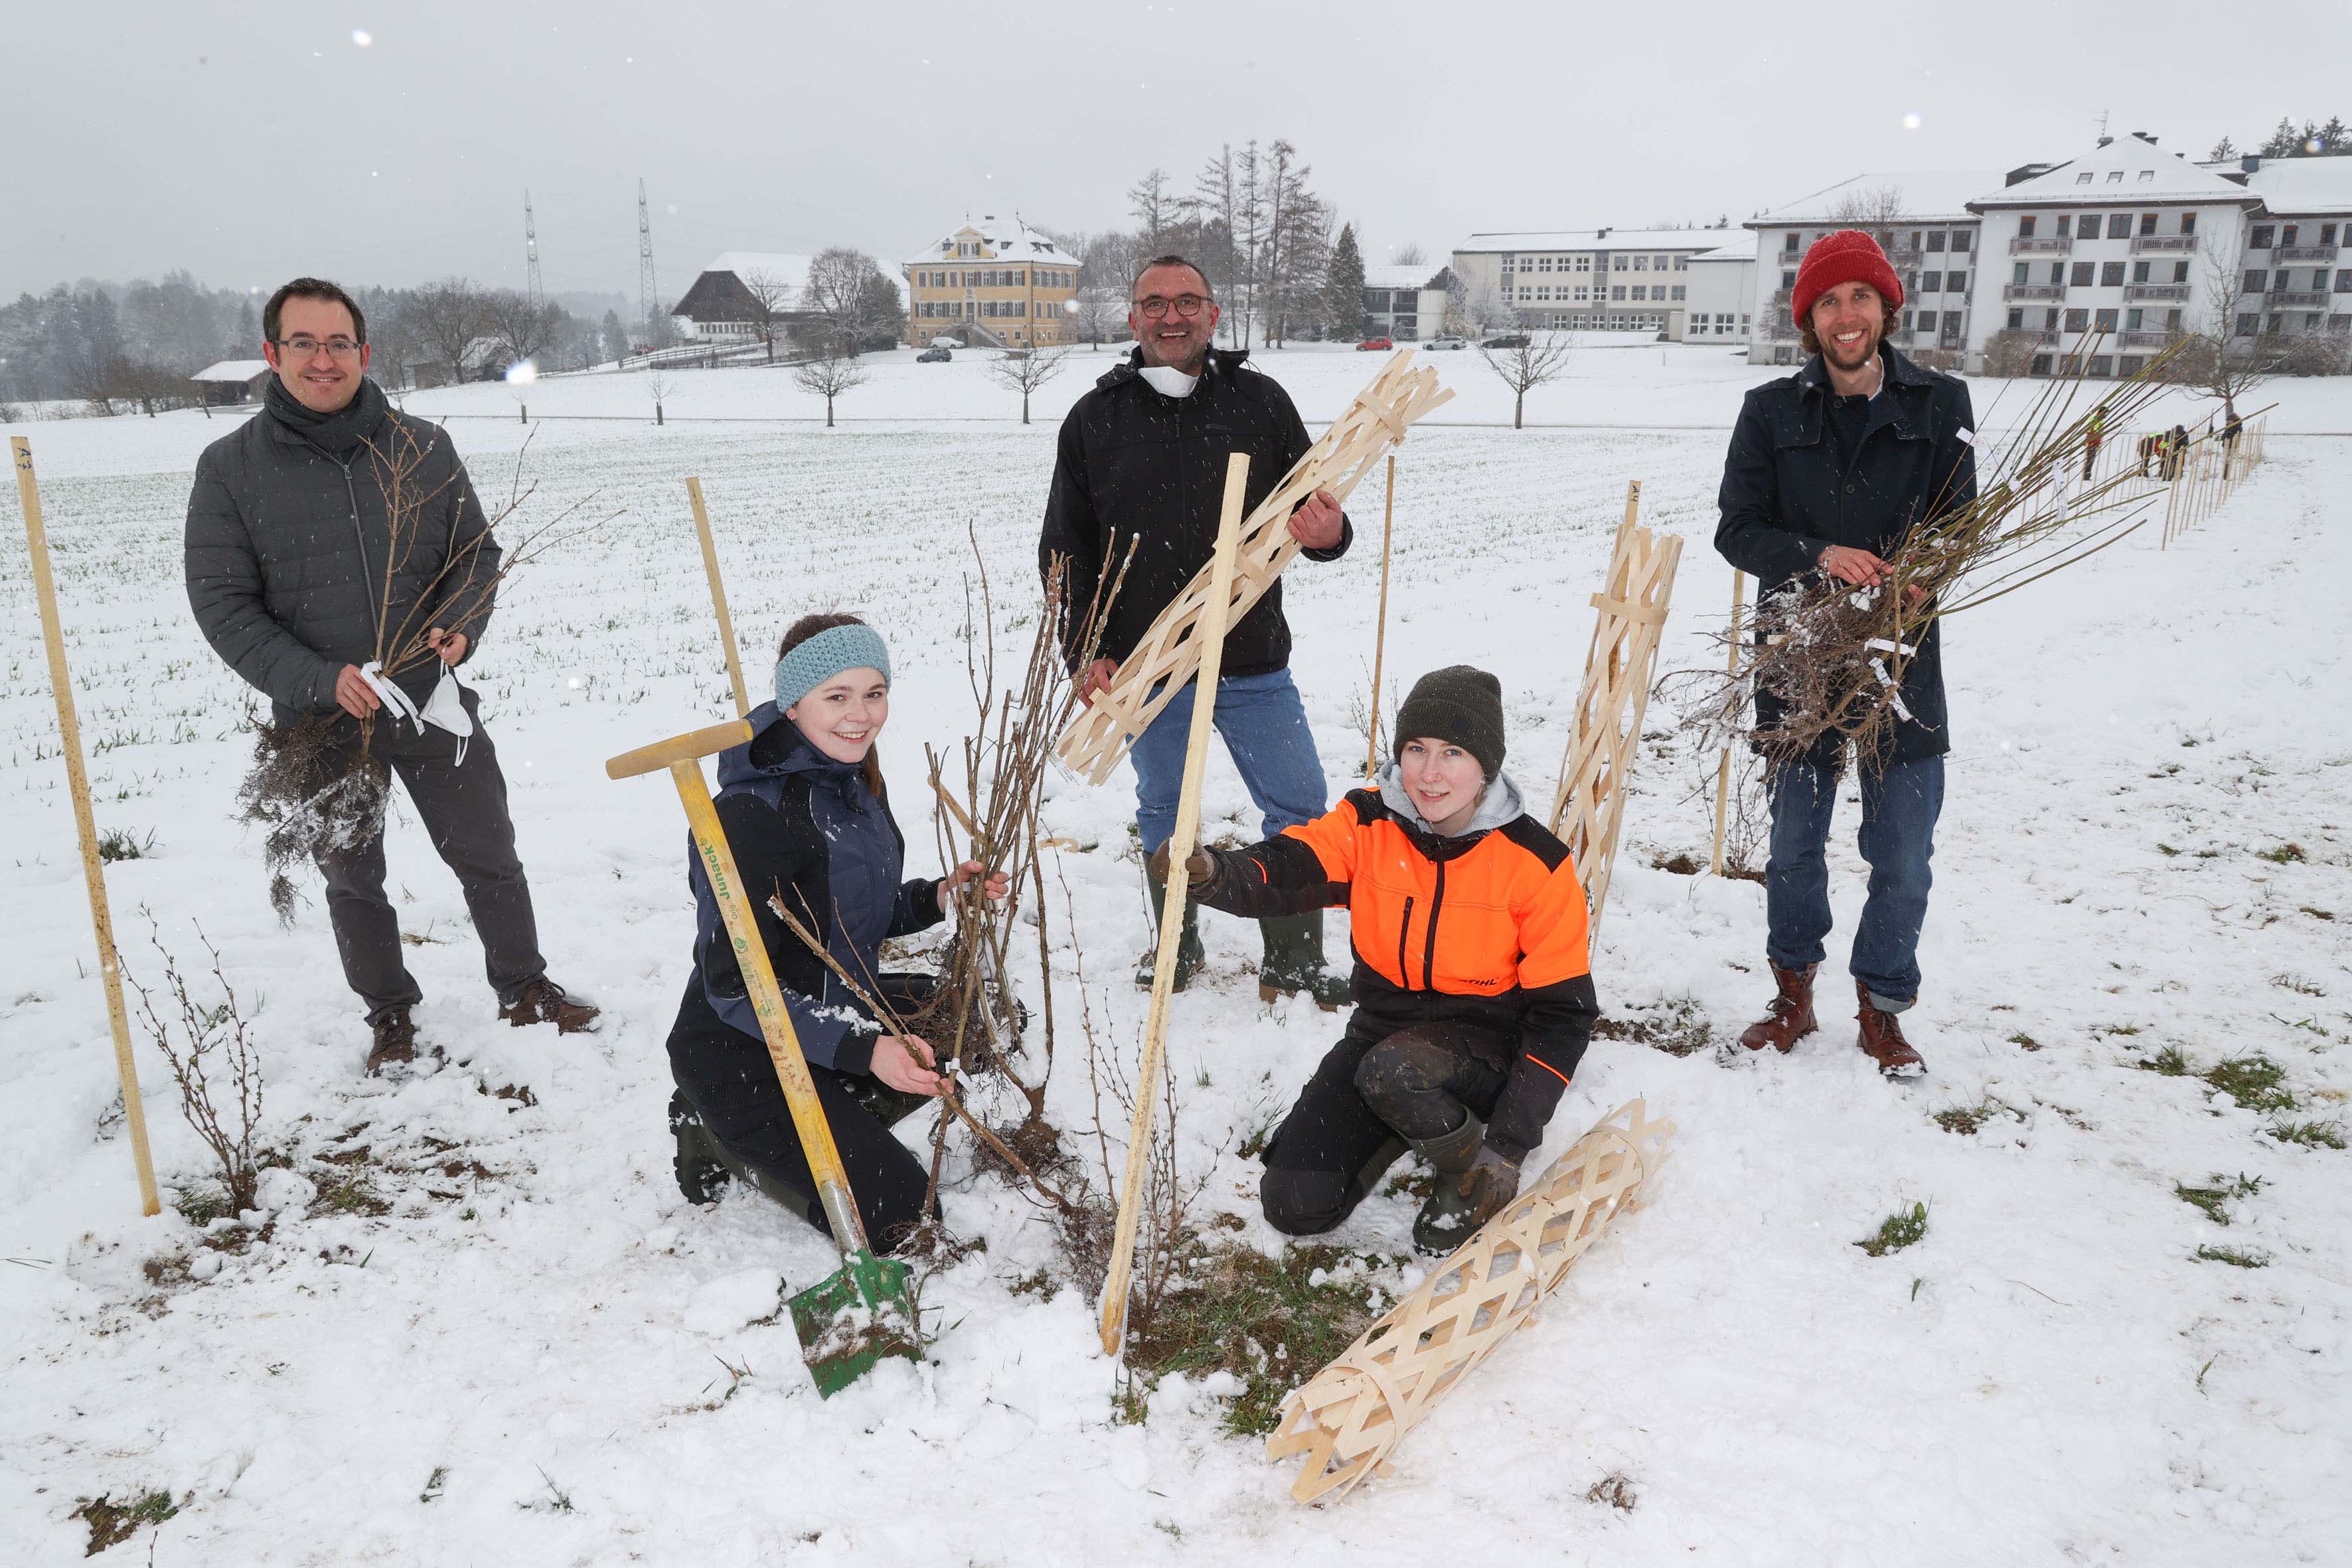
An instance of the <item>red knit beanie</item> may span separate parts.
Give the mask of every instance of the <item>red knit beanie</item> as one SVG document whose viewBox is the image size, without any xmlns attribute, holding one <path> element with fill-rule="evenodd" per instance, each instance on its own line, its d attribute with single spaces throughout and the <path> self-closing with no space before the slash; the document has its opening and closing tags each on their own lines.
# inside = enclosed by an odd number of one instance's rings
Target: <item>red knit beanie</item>
<svg viewBox="0 0 2352 1568">
<path fill-rule="evenodd" d="M 1853 281 L 1866 282 L 1880 294 L 1889 308 L 1901 309 L 1905 297 L 1901 282 L 1877 242 L 1866 233 L 1851 229 L 1832 232 L 1813 244 L 1801 263 L 1791 297 L 1792 322 L 1801 328 L 1806 325 L 1814 304 L 1823 291 Z"/>
</svg>

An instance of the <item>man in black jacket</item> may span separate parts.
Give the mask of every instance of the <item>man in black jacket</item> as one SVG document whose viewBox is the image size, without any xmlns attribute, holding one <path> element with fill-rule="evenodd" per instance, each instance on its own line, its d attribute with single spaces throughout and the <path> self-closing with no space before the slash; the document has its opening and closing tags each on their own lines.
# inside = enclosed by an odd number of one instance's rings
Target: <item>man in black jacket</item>
<svg viewBox="0 0 2352 1568">
<path fill-rule="evenodd" d="M 1883 340 L 1899 318 L 1903 288 L 1876 242 L 1855 230 L 1820 239 L 1803 259 L 1790 301 L 1810 360 L 1799 373 L 1748 392 L 1731 441 L 1719 495 L 1718 552 L 1760 581 L 1759 599 L 1817 574 L 1868 593 L 1891 581 L 1886 560 L 1916 528 L 1974 500 L 1973 418 L 1968 389 L 1956 378 L 1918 368 Z M 1872 872 L 1850 963 L 1857 984 L 1861 1047 L 1887 1076 L 1915 1076 L 1925 1068 L 1898 1023 L 1920 988 L 1916 950 L 1927 910 L 1934 826 L 1940 810 L 1948 742 L 1937 625 L 1932 624 L 1905 669 L 1893 742 L 1884 753 L 1858 759 L 1863 820 L 1858 846 Z M 1779 988 L 1767 1016 L 1741 1036 L 1748 1048 L 1786 1050 L 1816 1028 L 1811 987 L 1832 923 L 1824 849 L 1844 757 L 1834 735 L 1772 774 L 1767 953 Z M 1758 727 L 1770 728 L 1784 707 L 1769 692 L 1756 695 Z"/>
<path fill-rule="evenodd" d="M 1040 544 L 1041 573 L 1059 555 L 1067 559 L 1065 592 L 1073 639 L 1097 589 L 1136 541 L 1135 553 L 1092 665 L 1070 668 L 1087 697 L 1107 686 L 1152 622 L 1213 555 L 1227 458 L 1235 450 L 1250 455 L 1245 508 L 1255 509 L 1312 444 L 1293 405 L 1276 383 L 1245 364 L 1246 353 L 1211 347 L 1220 312 L 1202 269 L 1179 256 L 1150 260 L 1133 281 L 1129 319 L 1138 349 L 1078 400 L 1064 422 Z M 1213 721 L 1271 836 L 1324 814 L 1327 784 L 1288 663 L 1291 641 L 1278 581 L 1226 635 Z M 1132 745 L 1141 847 L 1148 858 L 1173 833 L 1193 694 L 1189 684 Z M 1320 911 L 1263 921 L 1262 998 L 1305 992 L 1328 1011 L 1349 999 L 1348 979 L 1326 967 Z M 1336 561 L 1348 548 L 1352 531 L 1335 497 L 1319 490 L 1295 511 L 1288 525 L 1311 560 Z M 1175 981 L 1181 990 L 1205 958 L 1189 902 Z M 1153 957 L 1148 952 L 1136 973 L 1139 986 L 1151 985 Z M 1155 917 L 1162 905 L 1164 882 L 1148 878 Z"/>
<path fill-rule="evenodd" d="M 264 310 L 265 354 L 274 372 L 260 413 L 200 457 L 184 539 L 185 581 L 194 616 L 209 644 L 239 675 L 271 699 L 276 724 L 336 712 L 336 744 L 359 748 L 365 719 L 369 755 L 398 773 L 438 852 L 460 879 L 503 1017 L 517 1026 L 552 1021 L 565 1034 L 589 1027 L 597 1015 L 547 977 L 494 746 L 480 727 L 475 692 L 456 696 L 463 719 L 434 701 L 439 678 L 471 653 L 489 620 L 501 555 L 464 468 L 442 430 L 393 411 L 380 387 L 363 377 L 369 356 L 363 314 L 344 290 L 320 279 L 298 279 L 275 292 Z M 373 1037 L 369 1072 L 414 1060 L 413 1007 L 422 994 L 403 961 L 397 917 L 385 893 L 381 823 L 365 840 L 318 858 L 346 980 L 366 1004 Z M 370 669 L 420 630 L 438 660 L 391 677 Z M 383 710 L 390 688 L 468 732 Z"/>
</svg>

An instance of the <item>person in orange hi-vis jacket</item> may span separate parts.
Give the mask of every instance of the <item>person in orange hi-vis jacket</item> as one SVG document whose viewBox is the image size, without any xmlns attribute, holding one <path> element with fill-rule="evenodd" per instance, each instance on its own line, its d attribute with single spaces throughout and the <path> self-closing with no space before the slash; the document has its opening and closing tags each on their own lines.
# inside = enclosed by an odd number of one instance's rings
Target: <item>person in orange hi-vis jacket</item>
<svg viewBox="0 0 2352 1568">
<path fill-rule="evenodd" d="M 1288 1235 L 1318 1235 L 1340 1225 L 1408 1148 L 1424 1156 L 1438 1174 L 1413 1227 L 1417 1247 L 1438 1255 L 1452 1250 L 1516 1194 L 1521 1163 L 1537 1145 L 1583 1053 L 1598 1006 L 1588 962 L 1586 899 L 1566 847 L 1524 810 L 1521 792 L 1501 770 L 1505 751 L 1499 681 L 1490 673 L 1458 665 L 1422 677 L 1396 715 L 1394 756 L 1373 787 L 1352 792 L 1331 812 L 1243 850 L 1197 850 L 1186 866 L 1193 899 L 1227 912 L 1257 917 L 1345 905 L 1351 914 L 1354 1010 L 1341 1041 L 1325 1057 L 1265 1152 L 1261 1200 L 1267 1221 Z"/>
</svg>

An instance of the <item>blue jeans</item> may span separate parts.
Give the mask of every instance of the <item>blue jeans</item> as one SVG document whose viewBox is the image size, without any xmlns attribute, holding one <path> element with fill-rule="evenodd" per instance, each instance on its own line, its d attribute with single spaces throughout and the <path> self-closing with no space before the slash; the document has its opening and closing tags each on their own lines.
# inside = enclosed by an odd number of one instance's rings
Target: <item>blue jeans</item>
<svg viewBox="0 0 2352 1568">
<path fill-rule="evenodd" d="M 1868 892 L 1853 948 L 1850 971 L 1869 990 L 1873 1004 L 1885 1011 L 1901 1012 L 1916 1000 L 1921 980 L 1916 954 L 1931 885 L 1932 835 L 1944 796 L 1944 759 L 1934 757 L 1859 772 L 1863 816 L 1857 847 L 1871 868 Z M 1824 851 L 1841 778 L 1829 770 L 1797 763 L 1777 773 L 1770 787 L 1771 838 L 1767 875 L 1768 957 L 1778 966 L 1793 970 L 1824 961 L 1824 939 L 1832 927 Z"/>
<path fill-rule="evenodd" d="M 1212 720 L 1263 819 L 1264 837 L 1320 816 L 1327 808 L 1327 784 L 1297 690 L 1287 668 L 1262 674 L 1220 679 Z M 1145 854 L 1156 851 L 1171 837 L 1178 811 L 1196 682 L 1180 691 L 1130 749 L 1137 782 L 1137 821 Z"/>
</svg>

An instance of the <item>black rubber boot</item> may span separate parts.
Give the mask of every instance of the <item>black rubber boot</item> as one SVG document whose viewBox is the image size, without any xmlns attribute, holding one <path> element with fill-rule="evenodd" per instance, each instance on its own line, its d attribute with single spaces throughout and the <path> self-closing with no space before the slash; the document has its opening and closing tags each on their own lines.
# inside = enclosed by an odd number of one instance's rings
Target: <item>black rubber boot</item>
<svg viewBox="0 0 2352 1568">
<path fill-rule="evenodd" d="M 1198 932 L 1198 904 L 1187 899 L 1173 980 L 1173 990 L 1183 991 L 1205 963 L 1205 951 Z M 1139 958 L 1136 973 L 1137 988 L 1149 992 L 1156 982 L 1157 936 L 1164 913 L 1165 882 L 1146 873 L 1152 917 L 1153 942 Z"/>
<path fill-rule="evenodd" d="M 1460 1192 L 1462 1175 L 1468 1171 L 1483 1144 L 1485 1126 L 1480 1118 L 1465 1110 L 1464 1123 L 1453 1131 L 1433 1139 L 1411 1141 L 1413 1151 L 1428 1160 L 1436 1173 L 1433 1189 L 1416 1218 L 1413 1231 L 1416 1248 L 1426 1255 L 1444 1256 L 1462 1245 L 1476 1230 L 1475 1197 Z"/>
<path fill-rule="evenodd" d="M 1260 920 L 1265 952 L 1260 972 L 1260 999 L 1269 1004 L 1281 995 L 1307 994 L 1324 1012 L 1334 1012 L 1353 999 L 1350 979 L 1327 968 L 1324 952 L 1324 916 L 1319 910 L 1303 915 Z"/>
<path fill-rule="evenodd" d="M 701 1204 L 715 1202 L 724 1194 L 733 1178 L 708 1131 L 681 1091 L 674 1090 L 669 1105 L 668 1121 L 675 1140 L 674 1172 L 681 1194 L 689 1202 Z"/>
</svg>

